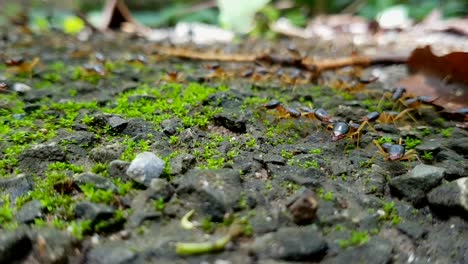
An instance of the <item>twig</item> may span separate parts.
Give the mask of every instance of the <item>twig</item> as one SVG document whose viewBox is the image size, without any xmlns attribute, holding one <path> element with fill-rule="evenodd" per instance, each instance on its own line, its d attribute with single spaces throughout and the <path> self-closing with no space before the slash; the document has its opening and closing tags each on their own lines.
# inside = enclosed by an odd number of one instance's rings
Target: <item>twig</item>
<svg viewBox="0 0 468 264">
<path fill-rule="evenodd" d="M 261 62 L 299 68 L 310 71 L 314 73 L 318 73 L 329 70 L 332 70 L 349 66 L 360 66 L 365 67 L 370 65 L 385 64 L 383 65 L 398 64 L 404 64 L 407 60 L 407 56 L 375 56 L 377 57 L 360 56 L 354 55 L 354 56 L 331 59 L 315 60 L 312 58 L 301 58 L 293 56 L 282 56 L 266 54 L 258 55 L 232 54 L 223 54 L 208 52 L 203 52 L 178 48 L 157 47 L 155 53 L 163 56 L 194 60 L 237 62 Z"/>
</svg>

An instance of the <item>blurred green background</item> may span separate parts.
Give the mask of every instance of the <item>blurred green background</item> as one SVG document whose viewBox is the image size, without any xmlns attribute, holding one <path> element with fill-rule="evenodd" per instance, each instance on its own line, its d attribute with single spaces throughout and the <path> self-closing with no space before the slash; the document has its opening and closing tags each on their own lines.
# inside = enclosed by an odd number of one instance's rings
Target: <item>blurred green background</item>
<svg viewBox="0 0 468 264">
<path fill-rule="evenodd" d="M 260 19 L 273 21 L 282 16 L 287 17 L 297 26 L 304 26 L 313 15 L 320 14 L 353 13 L 371 19 L 375 18 L 378 13 L 392 6 L 401 5 L 407 9 L 410 17 L 417 21 L 422 19 L 435 8 L 440 9 L 445 17 L 458 17 L 468 15 L 468 0 L 369 0 L 365 1 L 359 0 L 302 0 L 288 1 L 283 0 L 279 1 L 272 1 L 260 11 Z M 129 6 L 134 17 L 139 21 L 148 26 L 157 27 L 173 26 L 180 21 L 196 21 L 214 24 L 218 24 L 218 10 L 216 6 L 216 1 L 196 0 L 128 0 L 124 2 Z M 29 14 L 29 23 L 35 27 L 44 28 L 58 24 L 63 24 L 64 19 L 77 11 L 90 15 L 91 19 L 99 16 L 106 1 L 101 0 L 0 0 L 0 24 L 10 21 L 21 12 Z"/>
</svg>

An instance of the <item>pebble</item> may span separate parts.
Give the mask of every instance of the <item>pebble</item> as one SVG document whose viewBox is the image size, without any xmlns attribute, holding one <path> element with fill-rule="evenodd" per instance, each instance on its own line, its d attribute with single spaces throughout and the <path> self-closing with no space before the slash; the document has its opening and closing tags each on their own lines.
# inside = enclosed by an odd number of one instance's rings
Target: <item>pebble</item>
<svg viewBox="0 0 468 264">
<path fill-rule="evenodd" d="M 411 202 L 415 205 L 421 205 L 426 195 L 426 193 L 439 184 L 444 176 L 445 170 L 446 169 L 438 167 L 422 164 L 416 166 L 413 170 L 406 174 L 392 178 L 389 183 L 392 192 L 398 195 Z"/>
<path fill-rule="evenodd" d="M 136 157 L 131 163 L 126 172 L 128 176 L 137 182 L 142 184 L 148 187 L 150 186 L 152 180 L 160 177 L 165 166 L 165 162 L 161 159 L 151 152 L 144 152 L 137 155 Z"/>
<path fill-rule="evenodd" d="M 448 183 L 442 185 L 432 190 L 428 195 L 428 199 L 430 206 L 443 216 L 454 215 L 459 215 L 463 216 L 468 217 L 468 177 L 464 177 Z"/>
<path fill-rule="evenodd" d="M 261 259 L 269 258 L 285 260 L 302 261 L 316 261 L 321 259 L 326 254 L 328 247 L 327 243 L 317 231 L 310 227 L 284 227 L 273 233 L 268 233 L 264 235 L 256 237 L 250 246 L 249 251 Z"/>
</svg>

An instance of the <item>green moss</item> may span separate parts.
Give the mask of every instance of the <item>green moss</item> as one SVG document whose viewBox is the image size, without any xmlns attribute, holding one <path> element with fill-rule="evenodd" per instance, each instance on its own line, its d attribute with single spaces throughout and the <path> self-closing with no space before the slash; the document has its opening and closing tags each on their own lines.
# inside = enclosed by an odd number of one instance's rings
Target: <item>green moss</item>
<svg viewBox="0 0 468 264">
<path fill-rule="evenodd" d="M 352 231 L 351 234 L 350 238 L 346 240 L 338 240 L 338 243 L 341 248 L 346 248 L 352 246 L 357 246 L 365 244 L 369 241 L 370 237 L 367 231 Z"/>
<path fill-rule="evenodd" d="M 421 140 L 416 138 L 414 138 L 406 137 L 405 142 L 404 140 L 406 147 L 406 149 L 413 149 L 417 146 L 421 144 Z"/>
<path fill-rule="evenodd" d="M 100 203 L 111 204 L 115 199 L 113 192 L 109 189 L 110 190 L 104 190 L 95 188 L 95 186 L 91 184 L 87 184 L 83 185 L 80 185 L 80 189 L 82 190 L 84 194 L 86 199 L 92 202 L 96 203 Z"/>
<path fill-rule="evenodd" d="M 334 193 L 330 191 L 326 192 L 325 191 L 323 188 L 319 188 L 318 191 L 318 193 L 319 197 L 327 201 L 333 201 L 334 197 L 333 194 Z"/>
<path fill-rule="evenodd" d="M 197 126 L 204 127 L 209 123 L 213 115 L 221 111 L 208 105 L 202 105 L 202 102 L 206 100 L 210 95 L 218 91 L 226 90 L 225 86 L 216 88 L 210 87 L 206 87 L 197 83 L 191 83 L 185 86 L 178 84 L 169 84 L 158 87 L 151 87 L 148 85 L 142 85 L 136 89 L 125 94 L 117 98 L 117 103 L 116 107 L 108 108 L 107 112 L 119 114 L 125 117 L 135 117 L 142 118 L 148 121 L 152 121 L 155 125 L 159 125 L 163 120 L 171 118 L 175 116 L 180 118 L 184 126 L 188 127 Z M 154 99 L 143 99 L 129 103 L 128 98 L 135 95 L 144 95 L 156 97 Z"/>
<path fill-rule="evenodd" d="M 381 220 L 385 221 L 389 221 L 393 224 L 395 225 L 400 223 L 402 219 L 401 218 L 398 214 L 398 212 L 393 201 L 389 202 L 385 202 L 383 205 L 382 209 L 384 213 L 380 218 Z"/>
<path fill-rule="evenodd" d="M 160 198 L 158 199 L 153 202 L 153 206 L 155 210 L 160 212 L 164 211 L 165 206 L 166 206 L 165 202 L 163 198 Z"/>
<path fill-rule="evenodd" d="M 450 128 L 442 129 L 440 132 L 440 133 L 443 137 L 448 138 L 452 137 L 453 127 L 448 127 Z"/>
<path fill-rule="evenodd" d="M 4 225 L 11 222 L 13 219 L 13 215 L 14 210 L 11 206 L 10 203 L 10 199 L 8 195 L 3 195 L 2 200 L 4 201 L 2 206 L 0 208 L 0 225 Z"/>
</svg>

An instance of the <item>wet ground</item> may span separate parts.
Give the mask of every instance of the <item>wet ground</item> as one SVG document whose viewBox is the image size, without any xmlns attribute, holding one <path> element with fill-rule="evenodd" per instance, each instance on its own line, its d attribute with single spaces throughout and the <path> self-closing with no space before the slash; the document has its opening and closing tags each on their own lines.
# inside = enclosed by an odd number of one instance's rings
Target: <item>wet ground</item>
<svg viewBox="0 0 468 264">
<path fill-rule="evenodd" d="M 392 99 L 397 81 L 407 75 L 406 65 L 374 66 L 363 69 L 345 68 L 313 76 L 306 70 L 263 63 L 242 63 L 183 60 L 163 55 L 160 51 L 169 47 L 126 36 L 94 36 L 85 42 L 57 33 L 36 36 L 11 30 L 2 31 L 0 77 L 2 88 L 0 95 L 1 151 L 0 263 L 243 263 L 468 263 L 468 181 L 467 174 L 468 132 L 456 126 L 464 120 L 449 120 L 430 105 L 416 104 L 410 111 L 404 101 L 412 96 L 404 94 L 401 101 Z M 355 48 L 332 43 L 283 40 L 276 42 L 247 42 L 203 48 L 187 46 L 182 48 L 220 53 L 258 54 L 266 52 L 288 56 L 292 41 L 302 55 L 330 58 L 349 55 Z M 386 114 L 357 131 L 352 124 L 362 125 L 364 116 L 375 111 Z M 330 114 L 314 114 L 320 107 Z M 392 111 L 408 113 L 392 118 Z M 392 161 L 390 154 L 406 154 Z M 377 72 L 380 79 L 368 83 Z M 339 129 L 350 125 L 350 132 Z M 333 138 L 342 132 L 344 139 Z"/>
</svg>

